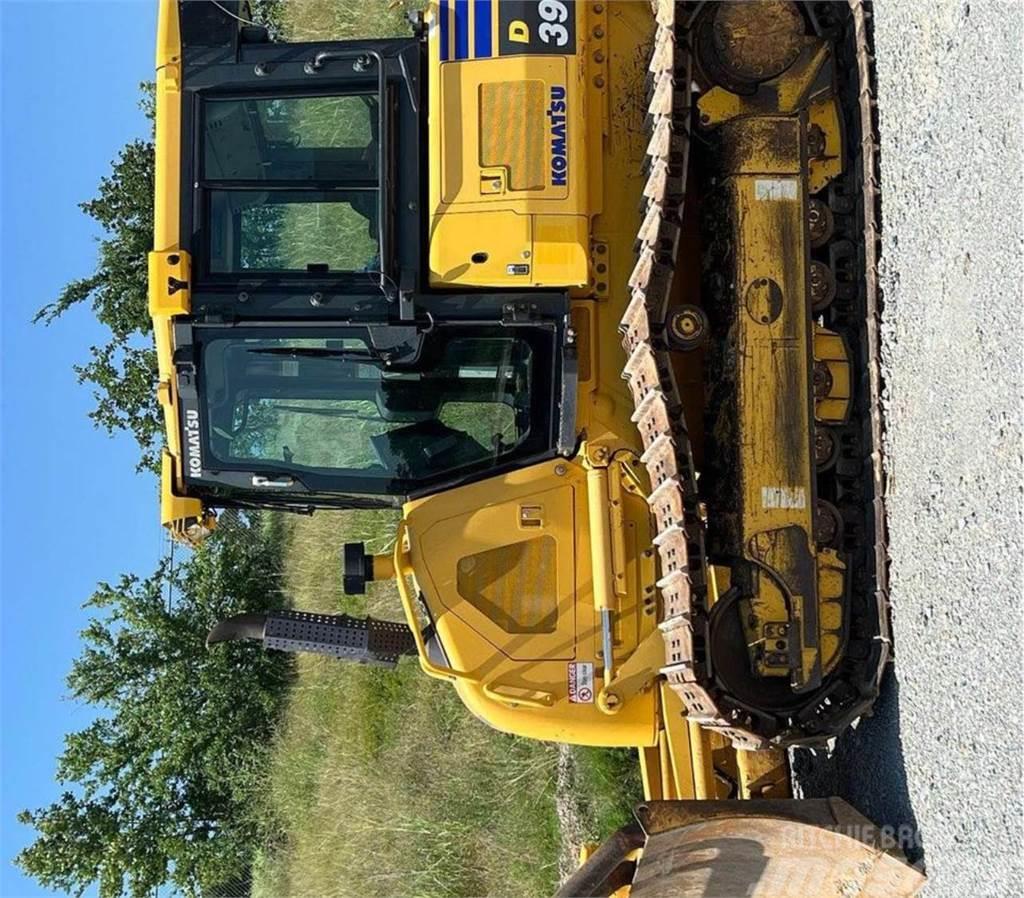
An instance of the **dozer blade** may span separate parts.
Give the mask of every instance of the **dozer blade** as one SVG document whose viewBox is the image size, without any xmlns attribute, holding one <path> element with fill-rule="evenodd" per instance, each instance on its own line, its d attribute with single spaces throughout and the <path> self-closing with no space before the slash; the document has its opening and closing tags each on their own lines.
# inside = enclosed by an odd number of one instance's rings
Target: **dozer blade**
<svg viewBox="0 0 1024 898">
<path fill-rule="evenodd" d="M 864 0 L 825 4 L 782 2 L 693 3 L 653 0 L 657 28 L 649 65 L 647 179 L 630 300 L 620 325 L 627 361 L 623 374 L 630 387 L 652 489 L 649 501 L 657 531 L 666 679 L 685 704 L 687 716 L 748 750 L 826 742 L 872 706 L 889 654 L 882 487 L 877 275 L 878 207 L 869 12 Z M 680 351 L 693 349 L 702 328 L 708 335 L 703 357 L 707 438 L 699 481 L 681 382 Z M 674 277 L 681 246 L 700 230 L 702 277 L 699 297 L 681 294 Z"/>
<path fill-rule="evenodd" d="M 341 615 L 330 615 L 288 610 L 281 610 L 263 614 L 242 614 L 227 619 L 214 626 L 207 637 L 207 645 L 236 640 L 260 640 L 265 648 L 294 653 L 314 653 L 365 664 L 389 667 L 396 666 L 401 655 L 417 655 L 415 640 L 407 624 Z"/>
<path fill-rule="evenodd" d="M 839 798 L 814 800 L 779 800 L 650 802 L 636 809 L 637 822 L 616 833 L 564 884 L 555 897 L 608 896 L 629 884 L 629 898 L 849 898 L 913 898 L 925 883 L 925 876 L 882 842 L 878 829 Z"/>
</svg>

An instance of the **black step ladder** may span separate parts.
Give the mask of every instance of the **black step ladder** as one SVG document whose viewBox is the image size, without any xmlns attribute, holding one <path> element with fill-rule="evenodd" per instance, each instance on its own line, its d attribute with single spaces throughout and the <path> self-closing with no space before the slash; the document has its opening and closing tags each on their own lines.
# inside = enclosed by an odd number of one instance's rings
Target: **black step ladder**
<svg viewBox="0 0 1024 898">
<path fill-rule="evenodd" d="M 230 617 L 214 626 L 206 640 L 207 646 L 226 641 L 249 640 L 261 641 L 265 648 L 294 653 L 314 653 L 359 663 L 394 668 L 402 655 L 417 655 L 416 643 L 410 627 L 403 623 L 355 617 L 344 614 L 334 615 L 288 610 L 279 610 L 264 614 L 250 613 Z"/>
</svg>

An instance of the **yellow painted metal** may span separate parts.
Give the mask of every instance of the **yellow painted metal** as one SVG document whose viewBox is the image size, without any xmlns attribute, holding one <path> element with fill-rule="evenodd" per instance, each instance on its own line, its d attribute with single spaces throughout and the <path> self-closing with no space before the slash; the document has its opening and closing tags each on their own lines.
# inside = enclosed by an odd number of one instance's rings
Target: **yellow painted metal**
<svg viewBox="0 0 1024 898">
<path fill-rule="evenodd" d="M 811 397 L 808 360 L 811 354 L 805 270 L 800 261 L 805 255 L 804 184 L 801 174 L 799 121 L 780 118 L 773 133 L 785 136 L 786 161 L 778 156 L 768 178 L 756 155 L 764 149 L 759 134 L 751 139 L 752 158 L 745 158 L 727 185 L 728 194 L 735 205 L 737 284 L 743 306 L 737 310 L 739 374 L 737 380 L 741 461 L 739 472 L 743 533 L 749 541 L 745 548 L 750 558 L 764 567 L 748 616 L 757 622 L 748 629 L 748 643 L 798 641 L 801 665 L 792 674 L 794 688 L 806 688 L 821 678 L 814 619 L 812 574 L 814 494 L 810 402 L 796 397 Z M 760 674 L 791 676 L 787 651 L 764 653 L 757 662 Z M 786 383 L 787 391 L 763 389 L 762 383 Z M 790 623 L 790 630 L 768 629 Z M 755 128 L 759 133 L 765 120 L 758 119 Z"/>
<path fill-rule="evenodd" d="M 572 134 L 586 136 L 577 146 L 586 154 L 585 183 L 570 188 L 571 220 L 543 210 L 556 209 L 560 200 L 516 199 L 508 187 L 513 178 L 505 173 L 499 185 L 489 184 L 479 171 L 498 171 L 493 165 L 478 166 L 460 149 L 431 168 L 431 210 L 444 200 L 449 206 L 431 226 L 431 267 L 436 284 L 439 271 L 455 273 L 450 283 L 472 284 L 464 250 L 482 235 L 504 236 L 513 250 L 524 251 L 529 240 L 536 263 L 545 266 L 545 253 L 583 253 L 584 274 L 572 282 L 589 285 L 573 293 L 572 316 L 579 354 L 577 429 L 603 457 L 584 452 L 573 462 L 560 464 L 573 491 L 573 515 L 546 521 L 563 555 L 570 545 L 575 547 L 575 660 L 601 666 L 600 608 L 615 610 L 614 656 L 624 666 L 655 627 L 654 578 L 650 520 L 645 501 L 646 473 L 629 463 L 643 448 L 631 419 L 632 401 L 621 377 L 622 351 L 616 326 L 629 299 L 627 281 L 633 262 L 633 242 L 640 223 L 638 209 L 645 144 L 641 123 L 628 115 L 611 116 L 608 109 L 637 110 L 637 92 L 644 79 L 644 57 L 636 49 L 650 40 L 652 18 L 646 3 L 576 4 L 585 26 L 576 30 L 582 44 L 576 58 L 567 62 L 577 70 L 577 82 L 569 99 Z M 565 703 L 563 686 L 542 721 L 546 728 L 563 713 L 569 715 L 561 725 L 567 741 L 595 744 L 648 746 L 647 755 L 656 754 L 660 730 L 667 778 L 673 777 L 655 690 L 639 689 L 610 716 L 594 714 L 598 706 Z M 481 648 L 470 643 L 486 630 L 488 646 L 501 645 L 502 637 L 480 621 L 473 632 L 468 608 L 457 614 L 458 600 L 439 595 L 451 587 L 438 584 L 431 571 L 459 560 L 443 561 L 444 542 L 424 540 L 422 553 L 412 553 L 426 603 L 443 608 L 435 623 L 444 646 L 468 658 Z M 504 476 L 468 490 L 475 500 L 457 505 L 474 509 L 472 532 L 463 547 L 464 554 L 476 553 L 479 534 L 514 534 L 516 494 Z M 442 109 L 442 89 L 467 102 L 476 102 L 467 84 L 486 80 L 495 62 L 440 63 L 436 40 L 429 47 L 430 66 L 442 69 L 429 108 Z M 421 499 L 405 509 L 412 533 L 422 532 L 424 515 L 445 519 L 449 545 L 465 529 L 445 512 L 433 510 L 456 499 L 461 490 Z M 506 715 L 496 723 L 488 698 L 467 687 L 458 687 L 471 708 L 496 725 L 527 736 L 539 734 L 537 714 Z M 500 61 L 513 81 L 544 70 L 528 57 Z M 663 659 L 652 653 L 639 680 L 654 678 Z M 430 133 L 431 158 L 442 158 L 442 134 Z M 499 148 L 491 142 L 483 162 L 493 163 Z M 643 712 L 642 738 L 629 738 Z M 474 198 L 472 178 L 490 194 Z M 499 217 L 514 208 L 527 211 L 525 215 Z M 517 650 L 534 636 L 519 635 Z M 452 183 L 460 187 L 460 196 L 446 192 Z M 533 673 L 540 662 L 522 662 Z M 458 661 L 459 668 L 470 670 L 473 663 Z M 559 657 L 551 647 L 542 657 Z M 637 658 L 629 669 L 644 667 Z M 564 683 L 566 657 L 559 678 Z"/>
<path fill-rule="evenodd" d="M 426 674 L 435 678 L 454 682 L 460 679 L 471 679 L 476 683 L 476 678 L 467 673 L 462 673 L 446 666 L 437 664 L 432 661 L 422 634 L 422 625 L 416 609 L 415 598 L 406 579 L 415 576 L 406 545 L 407 535 L 407 526 L 405 520 L 401 520 L 397 529 L 393 561 L 399 595 L 406 618 L 414 637 L 421 667 Z"/>
<path fill-rule="evenodd" d="M 177 495 L 172 487 L 175 476 L 175 461 L 170 452 L 164 451 L 161 460 L 161 485 L 160 511 L 162 523 L 170 527 L 173 536 L 186 543 L 197 544 L 214 529 L 216 519 L 213 514 L 205 510 L 198 499 Z"/>
<path fill-rule="evenodd" d="M 697 779 L 710 775 L 710 769 L 702 769 L 700 765 L 707 762 L 699 753 L 699 747 L 695 751 L 694 736 L 687 724 L 682 703 L 678 696 L 662 681 L 659 685 L 660 702 L 665 741 L 668 751 L 669 771 L 674 797 L 678 799 L 690 799 L 696 797 Z"/>
<path fill-rule="evenodd" d="M 839 336 L 811 323 L 807 267 L 811 256 L 808 228 L 809 189 L 819 189 L 840 172 L 842 143 L 826 42 L 809 35 L 793 38 L 800 48 L 793 65 L 749 95 L 736 95 L 717 85 L 697 101 L 702 125 L 715 128 L 728 151 L 722 154 L 723 195 L 729 207 L 729 242 L 734 248 L 736 370 L 734 410 L 717 439 L 736 446 L 735 471 L 739 514 L 733 548 L 754 565 L 753 595 L 741 600 L 740 616 L 754 672 L 763 677 L 788 677 L 795 691 L 814 689 L 838 658 L 842 629 L 833 627 L 843 568 L 835 554 L 823 559 L 815 542 L 816 472 L 812 441 L 815 420 L 838 424 L 848 418 L 851 394 L 849 356 Z M 813 129 L 816 163 L 811 168 L 806 151 Z M 753 7 L 743 10 L 743 15 L 756 16 Z"/>
<path fill-rule="evenodd" d="M 643 47 L 654 33 L 647 3 L 576 4 L 586 24 L 577 32 L 590 46 L 567 64 L 578 67 L 580 103 L 570 99 L 570 131 L 585 135 L 586 185 L 563 200 L 515 197 L 516 175 L 497 163 L 502 151 L 529 175 L 528 155 L 537 135 L 523 131 L 521 145 L 469 134 L 473 120 L 488 121 L 488 109 L 478 112 L 481 86 L 497 71 L 511 84 L 548 77 L 558 64 L 528 59 L 440 63 L 437 39 L 430 41 L 430 99 L 430 151 L 431 269 L 434 284 L 501 283 L 500 261 L 528 251 L 540 266 L 546 252 L 585 252 L 587 270 L 572 298 L 572 318 L 579 354 L 577 429 L 588 441 L 578 459 L 541 468 L 566 470 L 560 480 L 522 472 L 417 500 L 404 509 L 411 533 L 410 564 L 452 666 L 473 673 L 483 661 L 503 682 L 541 690 L 555 696 L 551 708 L 509 708 L 467 675 L 456 680 L 456 688 L 472 710 L 496 727 L 529 736 L 590 744 L 639 745 L 647 795 L 686 797 L 718 794 L 708 736 L 685 718 L 672 691 L 648 687 L 664 660 L 647 639 L 655 631 L 654 578 L 650 519 L 642 499 L 649 486 L 643 468 L 629 463 L 643 448 L 631 419 L 632 400 L 621 377 L 622 351 L 617 326 L 630 297 L 627 284 L 640 217 L 638 207 L 646 142 L 640 122 L 633 117 L 645 72 Z M 537 650 L 537 634 L 518 634 L 514 640 L 474 616 L 457 595 L 458 560 L 521 538 L 515 513 L 521 504 L 545 506 L 545 528 L 556 541 L 560 557 L 574 547 L 575 591 L 556 590 L 560 622 L 575 615 L 575 633 Z M 571 659 L 601 667 L 600 609 L 617 610 L 612 691 L 626 686 L 612 716 L 595 714 L 598 704 L 573 704 L 565 701 L 565 669 Z M 572 488 L 572 515 L 549 515 L 551 491 L 561 482 Z M 571 221 L 547 211 L 562 203 L 573 204 Z M 505 248 L 493 253 L 475 243 L 485 235 Z M 469 263 L 468 254 L 488 251 L 487 262 Z M 510 87 L 529 101 L 531 87 Z M 514 652 L 519 668 L 504 660 Z M 733 751 L 723 742 L 717 755 Z M 584 236 L 575 231 L 586 221 Z"/>
<path fill-rule="evenodd" d="M 694 797 L 698 799 L 705 800 L 714 795 L 714 773 L 709 744 L 710 734 L 693 720 L 686 720 L 687 726 L 690 737 L 691 752 L 693 757 Z M 669 691 L 666 687 L 663 691 Z"/>
<path fill-rule="evenodd" d="M 191 306 L 191 259 L 187 252 L 176 250 L 150 252 L 148 256 L 148 284 L 149 314 L 155 318 L 189 314 Z"/>
<path fill-rule="evenodd" d="M 395 562 L 409 624 L 417 622 L 414 595 L 404 578 L 412 575 L 447 656 L 448 666 L 441 668 L 419 648 L 424 671 L 453 680 L 461 698 L 473 712 L 496 728 L 531 737 L 581 744 L 635 746 L 657 744 L 658 708 L 653 690 L 640 691 L 620 706 L 614 718 L 602 713 L 596 700 L 597 682 L 589 683 L 590 693 L 570 701 L 570 677 L 584 675 L 581 665 L 586 665 L 594 681 L 601 668 L 601 621 L 595 602 L 595 571 L 589 522 L 588 471 L 580 459 L 544 463 L 410 502 L 405 507 L 401 536 L 409 545 L 396 550 Z M 460 567 L 484 553 L 510 550 L 541 537 L 554 541 L 554 556 L 550 595 L 544 595 L 554 611 L 554 626 L 548 631 L 509 632 L 515 623 L 487 613 L 485 607 L 466 598 L 459 590 Z M 618 604 L 617 649 L 627 660 L 641 640 L 655 630 L 655 618 L 635 599 L 642 591 L 643 566 L 638 557 L 650 543 L 649 515 L 642 495 L 623 491 L 624 527 L 633 535 L 625 542 L 628 601 Z M 495 576 L 519 576 L 514 570 L 502 575 L 497 567 Z M 532 510 L 524 521 L 523 508 Z"/>
<path fill-rule="evenodd" d="M 742 799 L 771 798 L 786 798 L 790 795 L 789 771 L 786 753 L 780 750 L 742 751 L 736 751 L 738 797 Z"/>
<path fill-rule="evenodd" d="M 814 360 L 823 364 L 828 372 L 828 389 L 824 394 L 815 398 L 814 417 L 820 422 L 832 424 L 842 424 L 848 422 L 852 404 L 852 368 L 849 352 L 842 336 L 816 324 L 814 328 L 813 345 Z"/>
<path fill-rule="evenodd" d="M 661 800 L 666 797 L 661 775 L 662 767 L 660 759 L 661 753 L 661 745 L 664 739 L 663 731 L 659 736 L 658 744 L 654 746 L 646 746 L 638 748 L 638 760 L 640 767 L 643 793 L 646 800 Z"/>
<path fill-rule="evenodd" d="M 587 4 L 576 4 L 577 51 L 575 55 L 529 54 L 442 60 L 439 8 L 446 3 L 448 28 L 454 29 L 455 9 L 453 0 L 429 2 L 425 14 L 428 30 L 428 189 L 429 211 L 428 252 L 430 281 L 437 286 L 525 288 L 586 285 L 589 277 L 590 205 L 588 166 L 594 155 L 587 152 L 589 33 Z M 477 4 L 467 4 L 459 14 L 469 15 L 469 33 L 476 31 Z M 492 5 L 492 45 L 498 46 L 498 4 Z M 454 46 L 454 30 L 448 34 L 448 46 Z"/>
<path fill-rule="evenodd" d="M 808 129 L 819 129 L 822 141 L 821 153 L 811 156 L 808 161 L 808 191 L 812 194 L 817 193 L 842 172 L 842 128 L 838 101 L 833 96 L 819 100 L 811 104 L 808 110 Z"/>
<path fill-rule="evenodd" d="M 672 800 L 678 798 L 675 792 L 675 779 L 672 775 L 671 764 L 671 757 L 669 751 L 667 733 L 663 730 L 658 733 L 658 760 L 661 789 L 665 799 Z"/>
<path fill-rule="evenodd" d="M 372 569 L 374 581 L 380 581 L 394 579 L 396 576 L 396 570 L 393 555 L 377 554 L 372 557 Z"/>
<path fill-rule="evenodd" d="M 181 102 L 181 43 L 176 0 L 160 0 L 158 12 L 155 99 L 155 187 L 154 248 L 157 252 L 180 250 L 179 208 L 181 161 L 180 156 Z"/>
<path fill-rule="evenodd" d="M 653 630 L 640 643 L 625 662 L 615 668 L 613 675 L 608 679 L 598 695 L 598 700 L 617 710 L 625 702 L 629 701 L 640 692 L 650 687 L 658 677 L 660 668 L 664 665 L 664 645 L 659 632 Z"/>
<path fill-rule="evenodd" d="M 656 689 L 659 699 L 661 727 L 656 745 L 640 748 L 638 754 L 645 800 L 699 799 L 715 796 L 715 767 L 709 744 L 709 733 L 687 718 L 681 699 L 660 679 Z"/>
<path fill-rule="evenodd" d="M 607 467 L 591 467 L 587 472 L 587 490 L 591 555 L 593 566 L 592 574 L 594 607 L 599 611 L 606 610 L 614 610 L 615 606 L 612 578 L 612 546 L 609 519 L 609 490 L 608 485 L 609 475 Z M 605 659 L 607 663 L 613 659 Z"/>
<path fill-rule="evenodd" d="M 155 94 L 154 250 L 149 259 L 149 306 L 152 317 L 158 369 L 157 397 L 164 417 L 167 440 L 161 466 L 161 520 L 177 537 L 189 542 L 198 542 L 213 526 L 214 519 L 199 500 L 186 495 L 182 479 L 182 457 L 178 411 L 173 365 L 173 316 L 189 313 L 189 290 L 185 287 L 170 293 L 168 277 L 189 284 L 190 272 L 189 258 L 180 248 L 181 92 L 181 43 L 176 0 L 160 0 L 158 12 Z"/>
<path fill-rule="evenodd" d="M 816 82 L 820 71 L 830 56 L 827 43 L 815 37 L 805 36 L 801 40 L 803 47 L 797 59 L 783 75 L 768 82 L 771 110 L 785 115 L 795 113 L 817 98 L 816 93 L 822 89 Z M 763 115 L 766 110 L 762 101 L 762 94 L 742 95 L 733 93 L 720 86 L 716 86 L 704 93 L 697 102 L 701 123 L 707 126 L 714 126 L 730 120 Z M 826 84 L 823 89 L 827 92 L 830 86 Z"/>
<path fill-rule="evenodd" d="M 840 661 L 843 644 L 845 582 L 847 566 L 837 552 L 830 548 L 820 548 L 817 557 L 817 573 L 821 664 L 824 676 L 830 673 Z"/>
<path fill-rule="evenodd" d="M 554 697 L 551 693 L 538 689 L 500 682 L 495 678 L 487 678 L 479 673 L 458 670 L 432 661 L 424 640 L 412 593 L 406 579 L 415 576 L 405 545 L 407 534 L 406 524 L 403 520 L 399 526 L 393 562 L 400 598 L 416 644 L 421 667 L 429 676 L 450 681 L 466 689 L 478 689 L 483 696 L 494 704 L 513 710 L 520 708 L 547 710 L 554 704 Z"/>
</svg>

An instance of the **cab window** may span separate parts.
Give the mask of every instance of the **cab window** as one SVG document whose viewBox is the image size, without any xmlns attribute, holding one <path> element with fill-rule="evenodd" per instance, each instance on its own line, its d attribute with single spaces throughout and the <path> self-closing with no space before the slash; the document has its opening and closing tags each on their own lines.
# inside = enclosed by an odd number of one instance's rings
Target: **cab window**
<svg viewBox="0 0 1024 898">
<path fill-rule="evenodd" d="M 377 482 L 382 493 L 392 481 L 408 485 L 431 480 L 450 471 L 492 464 L 545 434 L 534 433 L 531 411 L 533 352 L 528 342 L 512 337 L 456 337 L 426 348 L 422 363 L 409 370 L 390 371 L 370 354 L 365 343 L 357 338 L 251 336 L 212 338 L 203 349 L 205 414 L 209 457 L 221 465 L 257 470 L 272 468 L 304 478 L 306 474 L 363 478 L 364 485 Z"/>
<path fill-rule="evenodd" d="M 380 271 L 378 104 L 376 96 L 360 94 L 337 96 L 241 98 L 206 99 L 202 106 L 200 200 L 207 234 L 206 271 L 210 275 L 272 273 L 323 277 L 346 272 Z"/>
</svg>

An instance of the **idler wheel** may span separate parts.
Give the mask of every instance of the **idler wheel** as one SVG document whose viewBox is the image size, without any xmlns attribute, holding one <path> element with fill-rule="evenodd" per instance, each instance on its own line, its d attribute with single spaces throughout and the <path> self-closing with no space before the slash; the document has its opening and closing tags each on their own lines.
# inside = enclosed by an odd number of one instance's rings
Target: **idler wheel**
<svg viewBox="0 0 1024 898">
<path fill-rule="evenodd" d="M 696 55 L 701 70 L 709 81 L 738 94 L 752 94 L 759 84 L 779 76 L 796 61 L 804 44 L 805 24 L 795 3 L 781 2 L 708 3 L 696 26 Z"/>
</svg>

